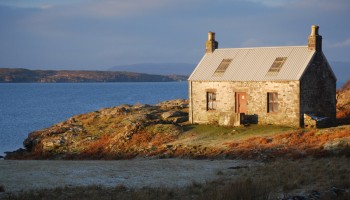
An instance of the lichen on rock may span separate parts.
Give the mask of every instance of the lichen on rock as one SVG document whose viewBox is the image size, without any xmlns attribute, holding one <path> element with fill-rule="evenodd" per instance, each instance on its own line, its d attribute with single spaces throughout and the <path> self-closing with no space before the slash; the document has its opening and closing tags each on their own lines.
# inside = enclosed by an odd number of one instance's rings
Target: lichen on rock
<svg viewBox="0 0 350 200">
<path fill-rule="evenodd" d="M 185 106 L 187 100 L 175 100 L 157 105 L 138 104 L 132 105 L 125 104 L 110 108 L 106 108 L 96 111 L 84 114 L 74 116 L 63 122 L 54 125 L 45 129 L 32 132 L 24 142 L 25 151 L 7 152 L 6 159 L 89 159 L 112 159 L 116 158 L 133 157 L 139 155 L 144 156 L 160 149 L 155 146 L 165 142 L 170 142 L 178 137 L 182 132 L 181 123 L 186 122 L 188 118 Z"/>
</svg>

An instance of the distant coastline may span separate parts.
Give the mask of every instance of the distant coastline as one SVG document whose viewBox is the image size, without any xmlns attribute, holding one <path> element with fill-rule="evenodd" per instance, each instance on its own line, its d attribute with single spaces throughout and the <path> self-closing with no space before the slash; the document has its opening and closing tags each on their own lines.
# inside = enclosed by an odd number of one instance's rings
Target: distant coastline
<svg viewBox="0 0 350 200">
<path fill-rule="evenodd" d="M 32 70 L 20 68 L 0 68 L 0 83 L 71 83 L 94 82 L 165 82 L 186 81 L 189 76 L 179 75 L 159 75 L 142 73 L 119 71 L 100 71 L 66 70 Z"/>
</svg>

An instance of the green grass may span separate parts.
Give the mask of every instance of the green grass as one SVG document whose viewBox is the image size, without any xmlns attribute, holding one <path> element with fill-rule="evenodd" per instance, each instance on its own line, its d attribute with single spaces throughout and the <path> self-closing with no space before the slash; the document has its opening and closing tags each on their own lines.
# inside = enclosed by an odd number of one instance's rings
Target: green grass
<svg viewBox="0 0 350 200">
<path fill-rule="evenodd" d="M 233 127 L 227 127 L 211 125 L 186 125 L 184 129 L 187 131 L 179 138 L 179 141 L 189 144 L 194 145 L 198 144 L 203 145 L 208 145 L 210 146 L 219 144 L 224 142 L 238 140 L 246 139 L 252 137 L 265 137 L 276 134 L 285 133 L 286 131 L 295 130 L 295 128 L 287 127 L 283 126 L 267 125 L 256 125 Z"/>
</svg>

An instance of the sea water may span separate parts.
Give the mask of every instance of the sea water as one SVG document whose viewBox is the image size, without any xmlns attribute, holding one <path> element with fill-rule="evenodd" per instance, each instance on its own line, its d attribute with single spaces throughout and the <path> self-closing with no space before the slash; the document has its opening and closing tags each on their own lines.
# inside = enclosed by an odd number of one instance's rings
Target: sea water
<svg viewBox="0 0 350 200">
<path fill-rule="evenodd" d="M 13 151 L 19 148 L 23 147 L 23 142 L 30 132 L 48 127 L 54 124 L 65 120 L 74 115 L 94 111 L 103 108 L 116 106 L 122 104 L 133 104 L 137 103 L 146 104 L 155 104 L 167 100 L 178 98 L 188 98 L 188 86 L 187 82 L 147 82 L 137 83 L 134 82 L 130 83 L 0 83 L 0 155 L 4 155 L 4 151 Z"/>
</svg>

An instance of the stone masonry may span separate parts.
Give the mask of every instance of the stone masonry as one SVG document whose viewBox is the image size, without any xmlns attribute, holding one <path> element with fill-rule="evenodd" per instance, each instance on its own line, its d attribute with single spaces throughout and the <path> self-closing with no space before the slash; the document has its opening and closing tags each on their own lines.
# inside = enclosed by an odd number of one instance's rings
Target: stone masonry
<svg viewBox="0 0 350 200">
<path fill-rule="evenodd" d="M 300 109 L 301 125 L 303 128 L 303 113 L 312 114 L 316 116 L 323 117 L 327 117 L 330 119 L 330 123 L 335 123 L 336 115 L 336 80 L 328 63 L 325 57 L 322 52 L 318 52 L 314 57 L 310 65 L 305 72 L 301 79 L 300 84 Z"/>
<path fill-rule="evenodd" d="M 300 115 L 299 110 L 299 81 L 288 81 L 278 82 L 274 81 L 258 82 L 209 82 L 199 81 L 197 82 L 189 82 L 190 88 L 189 94 L 191 98 L 190 107 L 190 122 L 194 123 L 215 124 L 230 126 L 235 125 L 235 121 L 239 120 L 239 114 L 235 113 L 235 92 L 247 92 L 247 110 L 246 115 L 257 115 L 259 124 L 274 124 L 292 126 L 299 126 Z M 278 112 L 274 113 L 268 113 L 267 108 L 268 104 L 267 99 L 267 92 L 278 92 Z M 207 110 L 206 91 L 216 91 L 216 100 L 217 106 L 216 110 Z"/>
</svg>

